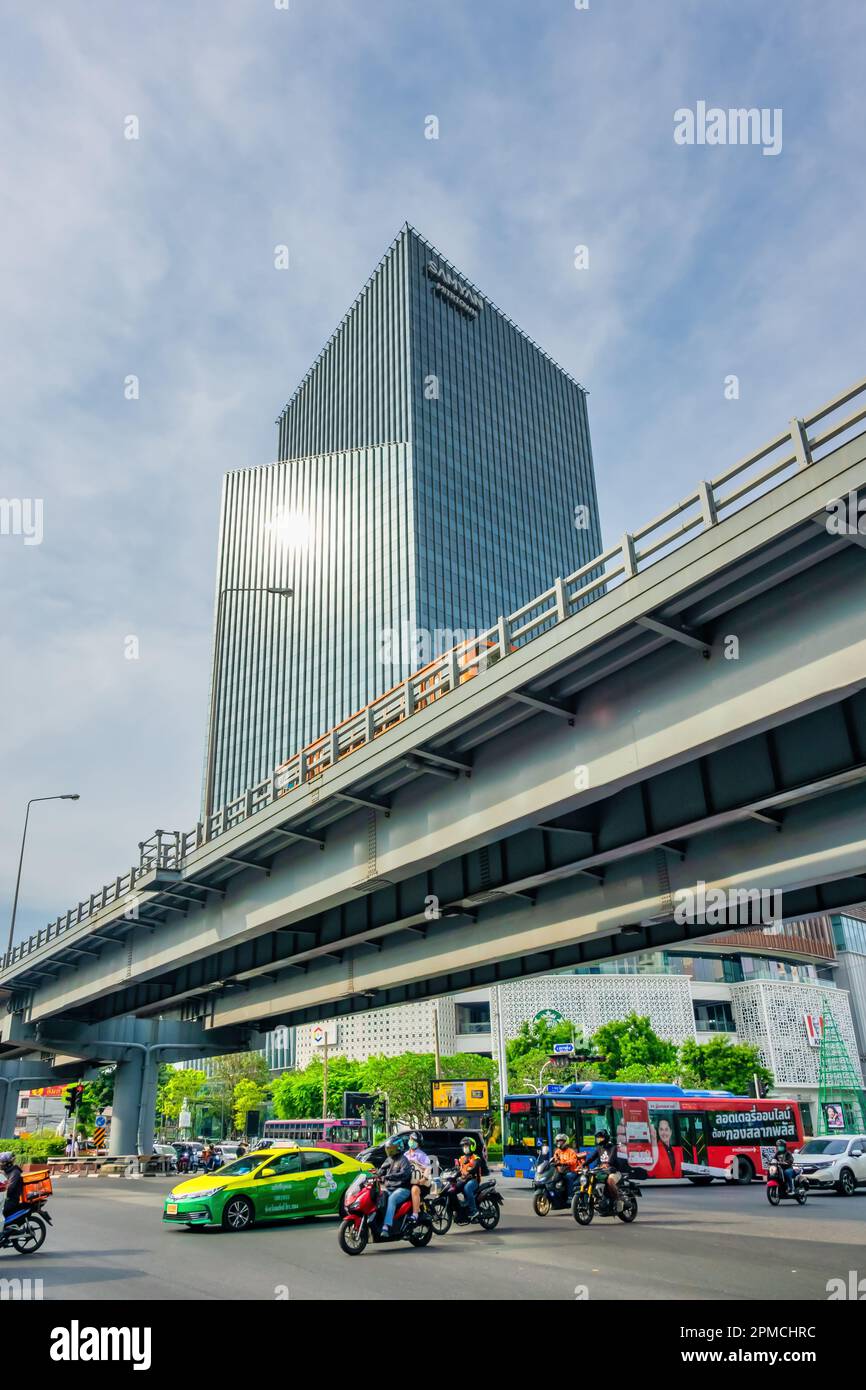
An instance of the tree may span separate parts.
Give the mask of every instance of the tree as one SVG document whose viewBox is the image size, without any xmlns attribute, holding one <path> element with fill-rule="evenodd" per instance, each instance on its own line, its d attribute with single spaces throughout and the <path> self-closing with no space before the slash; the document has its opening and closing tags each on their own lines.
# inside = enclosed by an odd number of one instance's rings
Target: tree
<svg viewBox="0 0 866 1390">
<path fill-rule="evenodd" d="M 303 1071 L 285 1072 L 273 1083 L 274 1112 L 278 1118 L 308 1118 L 321 1116 L 323 1107 L 323 1060 L 315 1056 Z M 328 1115 L 334 1118 L 341 1117 L 343 1108 L 343 1095 L 346 1090 L 364 1090 L 363 1078 L 365 1064 L 348 1060 L 344 1055 L 328 1059 Z"/>
<path fill-rule="evenodd" d="M 233 1095 L 233 1110 L 232 1119 L 235 1130 L 242 1134 L 246 1134 L 247 1116 L 250 1111 L 261 1110 L 269 1098 L 271 1087 L 262 1085 L 247 1078 L 242 1078 L 235 1087 Z"/>
<path fill-rule="evenodd" d="M 624 1068 L 636 1065 L 647 1067 L 673 1065 L 677 1059 L 677 1049 L 673 1043 L 660 1038 L 651 1027 L 649 1018 L 632 1013 L 625 1020 L 614 1020 L 604 1025 L 593 1035 L 592 1042 L 595 1049 L 604 1059 L 599 1063 L 602 1076 L 609 1080 L 617 1079 Z"/>
<path fill-rule="evenodd" d="M 696 1086 L 700 1088 L 730 1090 L 737 1094 L 747 1094 L 755 1074 L 767 1091 L 774 1083 L 773 1073 L 763 1064 L 757 1046 L 741 1043 L 733 1044 L 727 1037 L 719 1037 L 702 1044 L 687 1039 L 680 1047 L 680 1065 L 690 1073 Z"/>
<path fill-rule="evenodd" d="M 174 1121 L 178 1120 L 184 1098 L 192 1105 L 203 1098 L 207 1078 L 204 1071 L 193 1069 L 183 1070 L 173 1069 L 158 1094 L 157 1112 L 166 1115 Z"/>
<path fill-rule="evenodd" d="M 525 1092 L 535 1090 L 554 1079 L 561 1084 L 568 1084 L 575 1081 L 597 1079 L 600 1075 L 597 1063 L 584 1061 L 578 1062 L 554 1070 L 548 1065 L 555 1043 L 573 1042 L 577 1052 L 587 1052 L 590 1046 L 571 1023 L 565 1020 L 551 1024 L 542 1019 L 522 1023 L 517 1035 L 506 1042 L 506 1058 L 509 1091 Z"/>
<path fill-rule="evenodd" d="M 207 1085 L 206 1099 L 219 1126 L 221 1135 L 231 1123 L 234 1093 L 239 1081 L 246 1080 L 263 1087 L 269 1082 L 269 1073 L 266 1058 L 257 1052 L 231 1054 L 214 1059 Z"/>
<path fill-rule="evenodd" d="M 388 1096 L 391 1124 L 427 1127 L 433 1122 L 431 1081 L 437 1079 L 435 1058 L 432 1053 L 422 1054 L 407 1053 L 396 1057 L 371 1057 L 364 1067 L 364 1084 L 361 1089 L 383 1093 Z M 491 1059 L 468 1053 L 441 1057 L 439 1079 L 487 1079 L 491 1084 L 491 1108 L 494 1112 L 499 1105 L 496 1083 L 496 1065 Z"/>
</svg>

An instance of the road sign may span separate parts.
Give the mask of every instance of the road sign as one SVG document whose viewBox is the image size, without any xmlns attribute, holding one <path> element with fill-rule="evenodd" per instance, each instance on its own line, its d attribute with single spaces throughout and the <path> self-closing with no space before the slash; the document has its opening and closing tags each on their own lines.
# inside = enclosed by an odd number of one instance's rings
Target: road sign
<svg viewBox="0 0 866 1390">
<path fill-rule="evenodd" d="M 432 1094 L 432 1111 L 439 1114 L 446 1113 L 456 1114 L 487 1111 L 490 1107 L 490 1083 L 487 1079 L 471 1080 L 437 1081 L 431 1082 Z"/>
<path fill-rule="evenodd" d="M 553 1043 L 553 1051 L 554 1055 L 570 1055 L 574 1053 L 575 1049 L 574 1044 L 571 1042 Z"/>
<path fill-rule="evenodd" d="M 106 1129 L 104 1125 L 101 1126 L 97 1125 L 94 1130 L 92 1140 L 92 1147 L 96 1150 L 105 1146 L 106 1138 Z"/>
</svg>

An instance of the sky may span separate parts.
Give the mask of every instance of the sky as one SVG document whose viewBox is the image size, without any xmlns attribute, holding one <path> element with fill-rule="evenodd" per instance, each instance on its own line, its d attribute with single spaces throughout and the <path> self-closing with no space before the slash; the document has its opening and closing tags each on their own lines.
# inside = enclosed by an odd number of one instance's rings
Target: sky
<svg viewBox="0 0 866 1390">
<path fill-rule="evenodd" d="M 222 473 L 275 459 L 277 415 L 402 225 L 408 220 L 586 387 L 605 545 L 635 528 L 864 374 L 864 211 L 862 86 L 866 43 L 866 9 L 855 0 L 781 0 L 769 7 L 746 0 L 434 0 L 148 0 L 0 0 L 0 410 L 0 499 L 42 504 L 41 542 L 8 524 L 0 534 L 0 948 L 4 949 L 27 799 L 74 791 L 82 799 L 33 807 L 15 939 L 28 934 L 129 867 L 154 828 L 191 828 L 199 815 Z M 773 112 L 782 147 L 677 143 L 675 113 L 699 105 Z M 275 247 L 288 246 L 289 269 L 276 268 Z"/>
</svg>

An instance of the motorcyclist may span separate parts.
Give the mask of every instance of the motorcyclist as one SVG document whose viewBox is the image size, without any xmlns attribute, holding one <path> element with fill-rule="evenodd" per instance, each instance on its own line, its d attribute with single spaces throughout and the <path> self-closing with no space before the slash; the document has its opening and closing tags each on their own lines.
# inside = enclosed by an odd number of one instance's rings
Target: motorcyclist
<svg viewBox="0 0 866 1390">
<path fill-rule="evenodd" d="M 776 1143 L 774 1158 L 784 1179 L 786 1190 L 790 1196 L 794 1194 L 794 1162 L 792 1153 L 788 1148 L 787 1142 L 780 1137 Z"/>
<path fill-rule="evenodd" d="M 606 1195 L 612 1204 L 616 1204 L 618 1197 L 618 1185 L 620 1180 L 619 1163 L 616 1143 L 612 1139 L 610 1133 L 605 1127 L 596 1132 L 596 1143 L 593 1149 L 583 1154 L 588 1168 L 596 1166 L 606 1175 L 605 1186 Z"/>
<path fill-rule="evenodd" d="M 430 1160 L 427 1154 L 421 1149 L 419 1136 L 416 1132 L 412 1132 L 409 1137 L 405 1156 L 412 1168 L 411 1196 L 413 1209 L 412 1220 L 417 1221 L 421 1208 L 423 1193 L 429 1190 L 431 1181 L 430 1166 Z"/>
<path fill-rule="evenodd" d="M 390 1234 L 391 1227 L 397 1207 L 411 1196 L 412 1166 L 397 1144 L 392 1139 L 385 1144 L 386 1159 L 377 1171 L 382 1183 L 383 1190 L 387 1195 L 384 1219 L 381 1234 L 386 1237 Z"/>
<path fill-rule="evenodd" d="M 553 1160 L 557 1170 L 558 1178 L 564 1181 L 568 1200 L 572 1199 L 578 1179 L 578 1174 L 581 1164 L 581 1158 L 577 1151 L 570 1146 L 568 1138 L 565 1134 L 561 1133 L 556 1136 L 554 1141 Z"/>
<path fill-rule="evenodd" d="M 478 1216 L 476 1199 L 482 1170 L 475 1139 L 467 1135 L 461 1141 L 461 1151 L 456 1164 L 458 1176 L 457 1191 L 462 1192 L 469 1215 L 470 1222 L 477 1222 Z"/>
<path fill-rule="evenodd" d="M 11 1152 L 0 1153 L 0 1170 L 5 1180 L 3 1215 L 4 1220 L 19 1211 L 23 1204 L 23 1173 L 14 1156 Z"/>
</svg>

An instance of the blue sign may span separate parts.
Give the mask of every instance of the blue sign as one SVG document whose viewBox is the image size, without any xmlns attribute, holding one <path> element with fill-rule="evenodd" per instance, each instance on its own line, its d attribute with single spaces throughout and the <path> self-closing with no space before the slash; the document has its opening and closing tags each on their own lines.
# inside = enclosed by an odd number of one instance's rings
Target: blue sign
<svg viewBox="0 0 866 1390">
<path fill-rule="evenodd" d="M 555 1055 L 572 1055 L 575 1049 L 573 1043 L 568 1042 L 566 1043 L 553 1043 L 553 1051 Z"/>
</svg>

